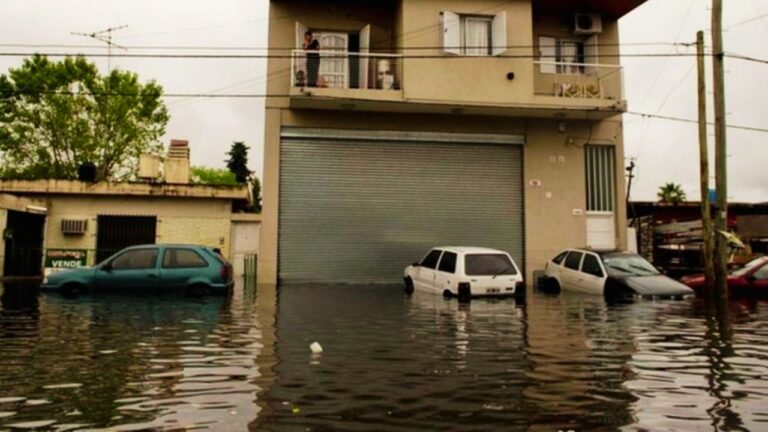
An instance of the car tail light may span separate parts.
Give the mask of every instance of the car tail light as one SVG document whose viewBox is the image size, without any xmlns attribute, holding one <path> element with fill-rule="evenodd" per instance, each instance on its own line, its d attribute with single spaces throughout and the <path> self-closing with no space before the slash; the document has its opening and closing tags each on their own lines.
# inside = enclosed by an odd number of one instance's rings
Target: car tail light
<svg viewBox="0 0 768 432">
<path fill-rule="evenodd" d="M 231 266 L 227 264 L 225 264 L 221 266 L 220 271 L 220 276 L 222 280 L 226 281 L 230 280 L 232 275 Z"/>
</svg>

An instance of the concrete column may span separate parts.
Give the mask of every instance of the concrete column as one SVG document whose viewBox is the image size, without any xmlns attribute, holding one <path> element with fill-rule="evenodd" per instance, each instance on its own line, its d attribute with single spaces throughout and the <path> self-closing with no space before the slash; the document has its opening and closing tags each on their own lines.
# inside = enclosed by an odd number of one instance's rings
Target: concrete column
<svg viewBox="0 0 768 432">
<path fill-rule="evenodd" d="M 267 285 L 275 285 L 277 281 L 278 253 L 279 188 L 280 168 L 280 141 L 281 119 L 282 110 L 278 108 L 267 108 L 266 113 L 264 151 L 264 176 L 262 188 L 263 203 L 261 232 L 258 258 L 257 283 Z"/>
</svg>

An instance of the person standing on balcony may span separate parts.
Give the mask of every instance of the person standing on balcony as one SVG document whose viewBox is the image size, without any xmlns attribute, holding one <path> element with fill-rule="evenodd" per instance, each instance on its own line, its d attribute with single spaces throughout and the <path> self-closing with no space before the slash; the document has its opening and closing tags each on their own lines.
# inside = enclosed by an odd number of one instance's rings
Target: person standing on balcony
<svg viewBox="0 0 768 432">
<path fill-rule="evenodd" d="M 319 55 L 320 45 L 318 40 L 314 39 L 312 31 L 306 31 L 304 37 L 304 44 L 303 48 L 306 52 L 307 66 L 307 85 L 310 87 L 317 87 L 318 74 L 320 63 L 320 53 Z"/>
</svg>

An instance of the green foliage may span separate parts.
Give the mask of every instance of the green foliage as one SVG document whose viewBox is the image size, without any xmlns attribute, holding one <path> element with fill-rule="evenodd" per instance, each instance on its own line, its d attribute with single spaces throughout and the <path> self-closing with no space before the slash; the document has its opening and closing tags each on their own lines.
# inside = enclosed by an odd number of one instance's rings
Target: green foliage
<svg viewBox="0 0 768 432">
<path fill-rule="evenodd" d="M 190 179 L 192 183 L 199 184 L 213 185 L 230 186 L 236 186 L 239 184 L 233 173 L 226 169 L 213 168 L 198 166 L 193 166 L 190 170 Z"/>
<path fill-rule="evenodd" d="M 126 71 L 114 70 L 107 76 L 100 75 L 95 65 L 80 57 L 69 57 L 59 62 L 51 61 L 44 56 L 38 55 L 25 60 L 22 66 L 0 76 L 0 176 L 7 178 L 40 178 L 77 179 L 77 167 L 83 162 L 91 162 L 97 165 L 97 180 L 129 178 L 136 174 L 139 154 L 159 154 L 163 148 L 158 139 L 164 134 L 169 117 L 167 110 L 161 99 L 162 88 L 154 82 L 140 83 L 137 75 Z"/>
<path fill-rule="evenodd" d="M 228 168 L 235 176 L 239 183 L 246 183 L 253 172 L 248 169 L 248 152 L 249 148 L 242 142 L 234 142 L 231 147 L 229 152 L 227 154 L 229 157 L 226 162 Z"/>
<path fill-rule="evenodd" d="M 657 195 L 660 201 L 664 203 L 679 204 L 686 201 L 687 197 L 686 193 L 682 189 L 681 185 L 676 184 L 671 182 L 665 184 L 659 188 Z"/>
<path fill-rule="evenodd" d="M 251 184 L 253 200 L 253 205 L 251 210 L 256 213 L 261 213 L 262 209 L 261 186 L 260 181 L 257 176 L 252 178 Z"/>
</svg>

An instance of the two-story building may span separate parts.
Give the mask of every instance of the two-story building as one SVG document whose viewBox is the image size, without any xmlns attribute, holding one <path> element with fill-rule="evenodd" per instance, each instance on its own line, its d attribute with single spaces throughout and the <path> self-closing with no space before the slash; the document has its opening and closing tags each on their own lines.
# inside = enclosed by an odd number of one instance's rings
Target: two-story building
<svg viewBox="0 0 768 432">
<path fill-rule="evenodd" d="M 406 265 L 417 260 L 432 246 L 452 244 L 494 247 L 509 251 L 529 276 L 560 249 L 573 246 L 626 247 L 622 120 L 626 108 L 620 63 L 618 20 L 645 0 L 405 0 L 335 1 L 271 0 L 270 7 L 268 84 L 267 88 L 263 214 L 258 273 L 260 283 L 343 282 L 398 282 Z"/>
</svg>

